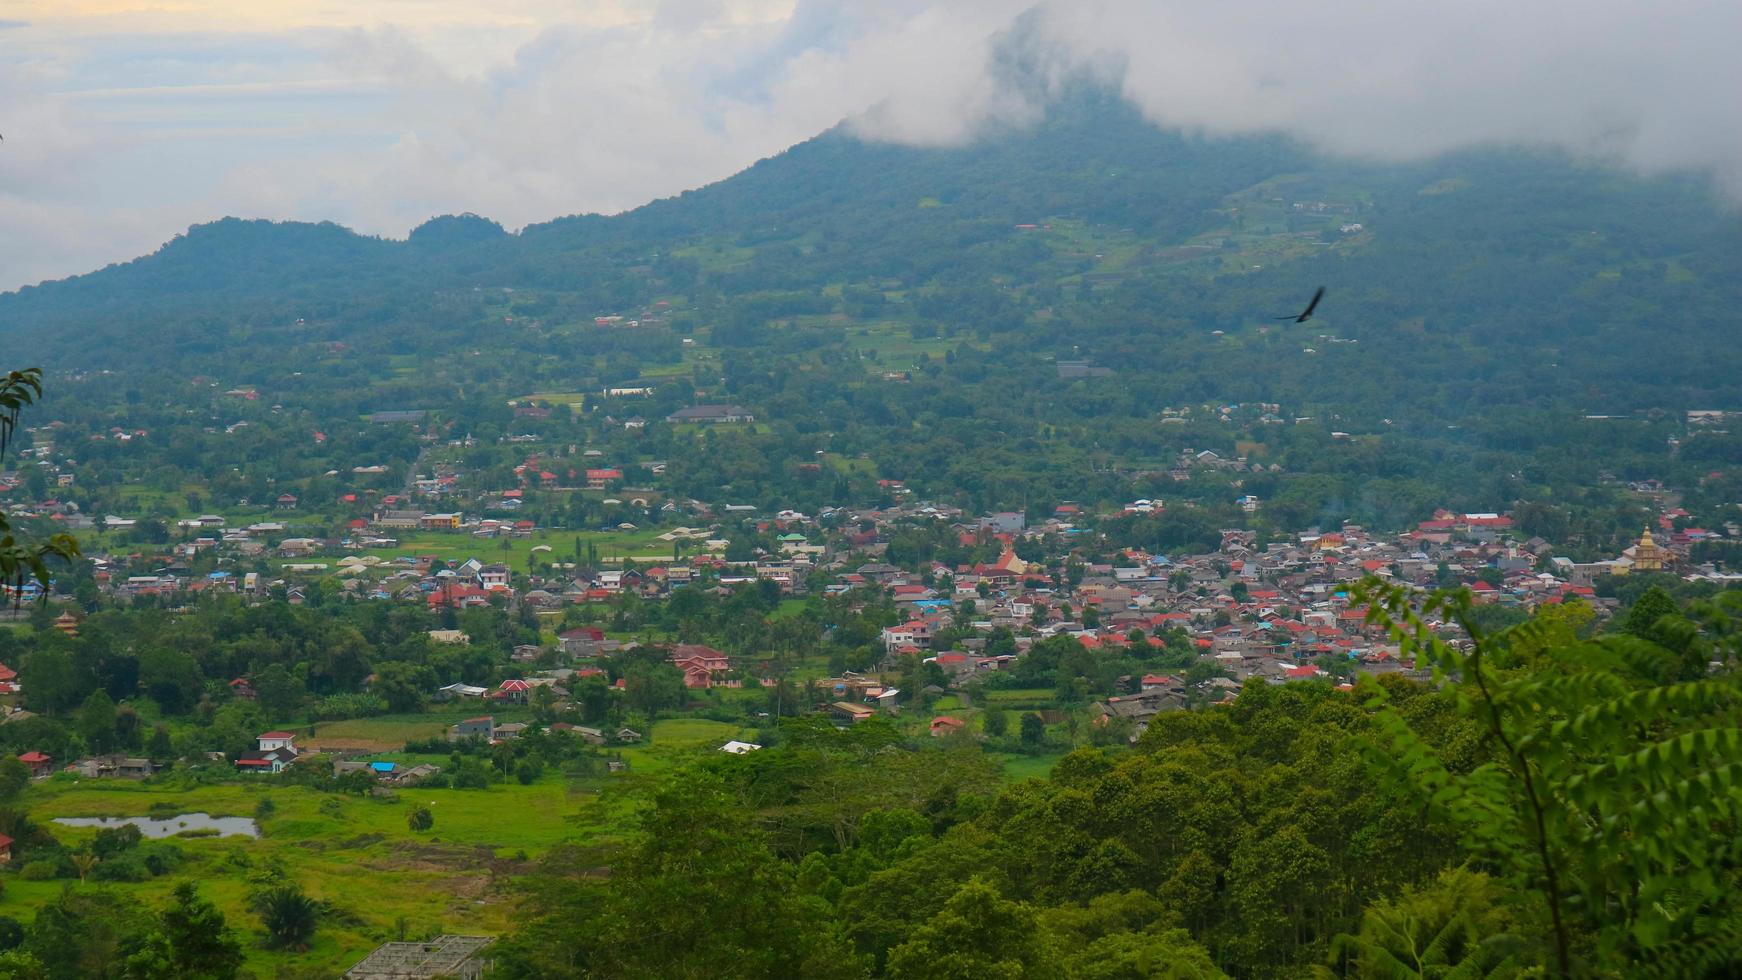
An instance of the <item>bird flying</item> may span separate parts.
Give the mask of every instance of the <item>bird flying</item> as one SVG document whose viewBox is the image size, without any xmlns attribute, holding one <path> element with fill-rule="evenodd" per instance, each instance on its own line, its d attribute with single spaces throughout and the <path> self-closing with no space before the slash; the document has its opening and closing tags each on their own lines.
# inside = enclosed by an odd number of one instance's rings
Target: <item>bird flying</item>
<svg viewBox="0 0 1742 980">
<path fill-rule="evenodd" d="M 1311 319 L 1316 308 L 1325 292 L 1325 288 L 1320 285 L 1304 310 L 1297 315 L 1290 315 L 1273 318 L 1279 320 L 1291 320 L 1298 323 L 1303 323 Z"/>
</svg>

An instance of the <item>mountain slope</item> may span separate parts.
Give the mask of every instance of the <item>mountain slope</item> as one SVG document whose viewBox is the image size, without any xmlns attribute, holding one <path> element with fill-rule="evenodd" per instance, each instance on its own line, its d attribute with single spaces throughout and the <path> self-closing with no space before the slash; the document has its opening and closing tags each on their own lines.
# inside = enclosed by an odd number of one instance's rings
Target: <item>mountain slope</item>
<svg viewBox="0 0 1742 980">
<path fill-rule="evenodd" d="M 1166 241 L 1196 231 L 1221 195 L 1306 161 L 1306 154 L 1278 140 L 1215 142 L 1188 139 L 1147 126 L 1125 105 L 1104 97 L 1078 99 L 1033 130 L 1004 132 L 967 148 L 942 150 L 864 143 L 839 130 L 816 137 L 725 181 L 614 216 L 574 216 L 530 226 L 517 236 L 489 234 L 431 235 L 441 218 L 414 231 L 409 243 L 362 237 L 332 224 L 225 220 L 192 228 L 152 255 L 85 275 L 0 296 L 0 326 L 138 304 L 149 310 L 173 309 L 179 297 L 193 292 L 242 301 L 270 301 L 307 292 L 309 285 L 372 276 L 380 288 L 445 285 L 455 276 L 530 282 L 554 288 L 585 287 L 591 278 L 572 261 L 634 257 L 697 238 L 722 235 L 757 244 L 813 242 L 811 277 L 838 269 L 829 252 L 849 249 L 881 273 L 914 272 L 903 260 L 917 244 L 941 238 L 961 245 L 984 241 L 1020 223 L 1063 213 L 1118 224 Z"/>
<path fill-rule="evenodd" d="M 333 296 L 401 302 L 453 287 L 512 285 L 575 294 L 602 307 L 646 302 L 663 288 L 709 287 L 728 293 L 892 280 L 900 286 L 970 286 L 984 277 L 1033 282 L 1107 271 L 1059 262 L 1061 248 L 1014 239 L 1012 226 L 1068 219 L 1119 232 L 1140 261 L 1112 271 L 1120 281 L 1181 271 L 1175 257 L 1146 254 L 1187 245 L 1214 254 L 1269 254 L 1288 268 L 1288 285 L 1264 291 L 1262 306 L 1287 305 L 1306 281 L 1333 281 L 1343 307 L 1364 290 L 1367 312 L 1401 320 L 1425 316 L 1444 329 L 1479 330 L 1523 289 L 1554 297 L 1539 328 L 1557 335 L 1642 317 L 1633 289 L 1608 291 L 1603 279 L 1657 275 L 1672 289 L 1642 298 L 1654 314 L 1689 305 L 1723 324 L 1723 310 L 1735 308 L 1740 226 L 1694 181 L 1645 181 L 1577 169 L 1563 160 L 1510 154 L 1472 154 L 1415 166 L 1369 167 L 1318 158 L 1280 139 L 1203 140 L 1157 130 L 1115 99 L 1079 95 L 1032 130 L 1002 132 L 966 148 L 938 150 L 863 143 L 838 130 L 819 136 L 725 181 L 619 215 L 560 218 L 509 236 L 487 220 L 436 219 L 402 243 L 359 236 L 337 226 L 226 220 L 193 228 L 150 256 L 84 276 L 0 296 L 0 328 L 27 345 L 35 327 L 108 316 L 174 319 L 212 315 L 250 320 L 306 304 L 323 317 Z M 1328 202 L 1371 233 L 1363 248 L 1328 250 L 1337 261 L 1314 261 L 1294 250 L 1231 248 L 1252 213 L 1275 204 L 1284 213 L 1264 215 L 1271 233 L 1313 235 L 1328 225 L 1290 207 L 1295 196 Z M 750 250 L 745 260 L 702 273 L 672 254 L 699 241 Z M 1225 328 L 1240 318 L 1208 298 L 1182 315 Z M 1254 302 L 1252 281 L 1230 291 L 1241 306 Z M 1233 263 L 1193 271 L 1227 274 Z"/>
<path fill-rule="evenodd" d="M 868 471 L 986 506 L 1159 492 L 1148 479 L 1184 448 L 1257 454 L 1301 477 L 1248 476 L 1245 492 L 1302 495 L 1276 518 L 1404 521 L 1439 502 L 1493 510 L 1538 487 L 1564 494 L 1613 474 L 1655 478 L 1727 459 L 1730 444 L 1665 423 L 1696 407 L 1742 409 L 1742 221 L 1695 178 L 1640 179 L 1538 154 L 1484 150 L 1403 166 L 1324 159 L 1280 138 L 1215 140 L 1158 131 L 1114 99 L 1077 95 L 1032 129 L 1003 132 L 961 149 L 922 149 L 865 143 L 840 130 L 824 134 L 717 184 L 615 216 L 566 217 L 510 234 L 476 215 L 435 219 L 402 243 L 358 236 L 335 226 L 226 221 L 199 227 L 136 262 L 0 297 L 0 331 L 13 357 L 67 372 L 113 370 L 119 381 L 79 389 L 70 414 L 99 431 L 150 406 L 186 446 L 161 464 L 198 480 L 233 466 L 232 405 L 176 383 L 248 387 L 328 436 L 355 427 L 358 414 L 392 408 L 430 408 L 459 431 L 506 435 L 533 426 L 508 413 L 506 401 L 537 393 L 589 406 L 559 438 L 627 458 L 669 459 L 668 490 L 710 499 L 725 493 L 768 502 L 843 502 L 876 492 Z M 612 419 L 658 418 L 694 400 L 735 400 L 757 412 L 757 428 L 701 437 L 658 424 L 630 437 Z M 1305 427 L 1159 424 L 1167 409 L 1276 404 L 1272 416 L 1314 419 Z M 822 451 L 865 456 L 867 465 L 836 483 L 814 481 L 794 462 Z M 1323 283 L 1327 300 L 1309 324 L 1277 323 Z M 252 458 L 271 459 L 295 438 L 279 430 Z M 645 402 L 600 394 L 612 387 L 653 388 Z M 1637 413 L 1637 424 L 1605 427 L 1583 417 Z M 1363 440 L 1332 447 L 1332 430 Z"/>
</svg>

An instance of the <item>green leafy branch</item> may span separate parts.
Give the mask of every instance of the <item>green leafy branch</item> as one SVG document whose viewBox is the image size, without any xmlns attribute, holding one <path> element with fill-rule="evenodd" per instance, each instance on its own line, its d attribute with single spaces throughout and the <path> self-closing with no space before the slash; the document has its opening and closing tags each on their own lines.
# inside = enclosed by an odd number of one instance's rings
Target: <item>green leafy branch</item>
<svg viewBox="0 0 1742 980">
<path fill-rule="evenodd" d="M 1496 747 L 1493 760 L 1464 775 L 1452 772 L 1389 703 L 1383 688 L 1369 680 L 1362 682 L 1384 743 L 1382 755 L 1445 821 L 1502 868 L 1522 892 L 1538 896 L 1549 921 L 1554 968 L 1562 976 L 1575 975 L 1575 939 L 1588 938 L 1606 962 L 1631 962 L 1641 973 L 1657 973 L 1693 959 L 1723 955 L 1723 939 L 1739 931 L 1734 880 L 1741 863 L 1735 839 L 1742 808 L 1742 729 L 1737 728 L 1737 675 L 1725 669 L 1696 680 L 1664 684 L 1654 681 L 1671 652 L 1631 635 L 1581 640 L 1553 620 L 1539 619 L 1487 636 L 1471 622 L 1469 594 L 1459 591 L 1420 595 L 1370 579 L 1355 589 L 1354 601 L 1368 605 L 1368 615 L 1454 695 L 1459 711 L 1480 723 Z M 1714 604 L 1699 611 L 1715 650 L 1729 650 L 1737 635 L 1729 604 Z M 1458 623 L 1471 637 L 1466 649 L 1445 642 L 1426 617 Z"/>
<path fill-rule="evenodd" d="M 0 510 L 0 583 L 20 592 L 26 577 L 32 577 L 43 587 L 45 596 L 51 580 L 48 559 L 75 560 L 81 555 L 78 542 L 69 534 L 55 534 L 40 542 L 23 541 L 16 535 L 6 514 Z M 13 441 L 19 419 L 24 408 L 35 403 L 42 395 L 42 371 L 38 368 L 10 371 L 0 381 L 0 459 Z"/>
</svg>

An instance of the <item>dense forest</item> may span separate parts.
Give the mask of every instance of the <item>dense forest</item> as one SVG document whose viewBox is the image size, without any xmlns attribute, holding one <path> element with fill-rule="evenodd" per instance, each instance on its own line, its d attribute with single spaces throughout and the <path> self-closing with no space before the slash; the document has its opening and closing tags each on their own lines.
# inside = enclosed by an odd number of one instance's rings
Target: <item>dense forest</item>
<svg viewBox="0 0 1742 980">
<path fill-rule="evenodd" d="M 1589 614 L 1560 608 L 1507 631 L 1481 633 L 1458 596 L 1437 597 L 1418 615 L 1403 593 L 1364 585 L 1377 615 L 1449 684 L 1437 688 L 1398 678 L 1362 680 L 1351 694 L 1324 684 L 1247 685 L 1233 703 L 1158 720 L 1129 753 L 1083 748 L 1062 759 L 1050 777 L 1000 791 L 971 744 L 914 745 L 876 722 L 841 731 L 823 721 L 790 720 L 762 752 L 698 764 L 674 776 L 644 812 L 635 841 L 617 848 L 572 847 L 552 854 L 533 883 L 535 919 L 506 943 L 497 964 L 507 976 L 1274 977 L 1730 976 L 1738 966 L 1735 750 L 1734 596 L 1682 613 L 1665 598 L 1638 603 L 1612 633 L 1593 637 Z M 1467 622 L 1478 643 L 1462 650 L 1444 645 L 1419 616 L 1437 612 Z"/>
</svg>

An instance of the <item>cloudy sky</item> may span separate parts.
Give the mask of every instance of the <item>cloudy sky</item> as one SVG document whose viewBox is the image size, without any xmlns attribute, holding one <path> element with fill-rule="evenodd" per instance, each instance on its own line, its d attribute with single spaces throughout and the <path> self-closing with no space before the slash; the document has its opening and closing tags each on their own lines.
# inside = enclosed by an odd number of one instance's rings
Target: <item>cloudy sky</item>
<svg viewBox="0 0 1742 980">
<path fill-rule="evenodd" d="M 1732 0 L 1444 0 L 1326 0 L 1260 3 L 1233 0 L 373 0 L 0 0 L 0 289 L 85 271 L 149 251 L 190 224 L 226 215 L 335 220 L 369 233 L 399 237 L 431 214 L 476 210 L 515 227 L 570 212 L 619 210 L 730 174 L 846 118 L 867 138 L 947 144 L 1032 117 L 1048 81 L 1089 73 L 1119 87 L 1156 123 L 1216 133 L 1285 129 L 1340 154 L 1406 158 L 1476 143 L 1547 143 L 1640 171 L 1701 170 L 1742 199 L 1742 65 L 1726 48 L 1742 35 L 1742 4 Z M 996 67 L 1015 49 L 1043 81 L 1014 88 Z"/>
</svg>

